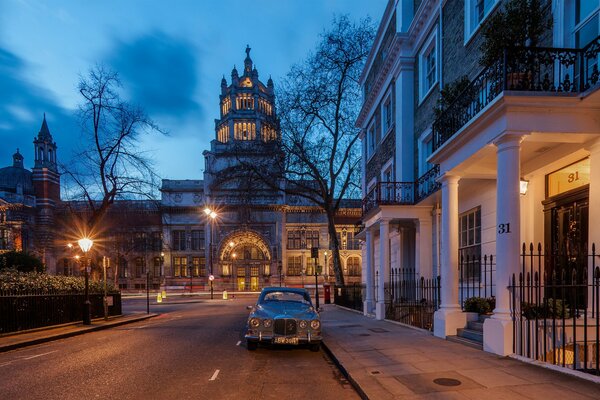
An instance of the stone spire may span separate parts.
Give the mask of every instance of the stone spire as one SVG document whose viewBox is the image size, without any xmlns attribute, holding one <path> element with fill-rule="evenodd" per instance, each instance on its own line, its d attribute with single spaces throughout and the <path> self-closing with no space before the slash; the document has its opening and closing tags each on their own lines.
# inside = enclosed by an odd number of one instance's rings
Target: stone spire
<svg viewBox="0 0 600 400">
<path fill-rule="evenodd" d="M 20 154 L 19 149 L 18 147 L 15 154 L 13 154 L 13 167 L 20 168 L 24 168 L 23 160 L 24 160 L 23 156 Z"/>
<path fill-rule="evenodd" d="M 53 140 L 51 135 L 46 121 L 46 116 L 44 112 L 42 125 L 38 134 L 38 140 L 42 140 L 52 142 L 52 139 Z"/>
</svg>

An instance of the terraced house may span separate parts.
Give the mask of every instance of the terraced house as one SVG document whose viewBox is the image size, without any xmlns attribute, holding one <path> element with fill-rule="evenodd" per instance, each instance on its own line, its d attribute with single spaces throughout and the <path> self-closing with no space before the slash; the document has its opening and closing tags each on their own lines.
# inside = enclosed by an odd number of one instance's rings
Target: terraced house
<svg viewBox="0 0 600 400">
<path fill-rule="evenodd" d="M 363 170 L 364 275 L 366 287 L 364 312 L 429 328 L 439 337 L 470 336 L 481 341 L 483 350 L 503 355 L 514 353 L 576 369 L 598 368 L 598 286 L 600 274 L 594 243 L 600 244 L 600 83 L 598 71 L 600 47 L 600 3 L 596 0 L 392 0 L 388 3 L 361 79 L 365 100 L 356 124 L 362 128 Z M 478 297 L 493 308 L 493 315 L 479 318 L 464 311 L 466 298 Z M 412 300 L 422 307 L 420 316 L 413 315 L 402 305 Z M 414 282 L 406 292 L 406 275 Z"/>
</svg>

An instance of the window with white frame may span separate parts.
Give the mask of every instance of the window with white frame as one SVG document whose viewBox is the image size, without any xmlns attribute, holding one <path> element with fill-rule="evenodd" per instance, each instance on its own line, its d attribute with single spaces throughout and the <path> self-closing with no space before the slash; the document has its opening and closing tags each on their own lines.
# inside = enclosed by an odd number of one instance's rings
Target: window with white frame
<svg viewBox="0 0 600 400">
<path fill-rule="evenodd" d="M 381 178 L 382 179 L 381 184 L 381 195 L 383 200 L 392 201 L 394 198 L 394 191 L 395 187 L 394 185 L 393 170 L 393 166 L 391 160 L 384 166 L 382 171 Z"/>
<path fill-rule="evenodd" d="M 433 148 L 433 143 L 431 131 L 430 129 L 423 133 L 420 137 L 418 142 L 419 150 L 419 162 L 418 166 L 419 168 L 419 176 L 421 176 L 431 169 L 433 165 L 427 162 L 428 157 L 432 154 Z"/>
<path fill-rule="evenodd" d="M 575 48 L 583 48 L 600 34 L 600 0 L 575 0 L 574 8 L 574 13 L 575 17 L 573 33 L 575 41 Z"/>
<path fill-rule="evenodd" d="M 424 46 L 419 55 L 419 98 L 422 99 L 427 96 L 437 82 L 438 71 L 437 70 L 437 34 L 435 31 L 427 41 Z"/>
<path fill-rule="evenodd" d="M 370 157 L 375 151 L 376 140 L 375 135 L 375 124 L 373 123 L 372 122 L 367 131 L 367 156 Z"/>
<path fill-rule="evenodd" d="M 382 123 L 383 129 L 383 135 L 385 135 L 388 131 L 392 125 L 392 99 L 390 94 L 384 102 L 383 107 L 382 118 L 383 116 L 383 125 Z"/>
<path fill-rule="evenodd" d="M 499 0 L 465 0 L 465 43 L 472 37 L 474 33 L 481 25 L 493 9 L 495 4 L 499 2 Z"/>
<path fill-rule="evenodd" d="M 477 207 L 464 213 L 459 216 L 459 244 L 460 266 L 462 275 L 461 280 L 470 280 L 479 279 L 480 275 L 481 241 L 481 208 Z"/>
</svg>

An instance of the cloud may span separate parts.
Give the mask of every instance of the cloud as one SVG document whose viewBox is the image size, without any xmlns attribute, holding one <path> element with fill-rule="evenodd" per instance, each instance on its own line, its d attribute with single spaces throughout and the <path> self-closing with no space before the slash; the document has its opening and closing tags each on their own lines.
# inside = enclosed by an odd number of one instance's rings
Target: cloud
<svg viewBox="0 0 600 400">
<path fill-rule="evenodd" d="M 118 42 L 110 59 L 110 63 L 119 74 L 126 90 L 130 93 L 133 101 L 143 106 L 151 117 L 166 117 L 185 118 L 188 113 L 195 113 L 199 118 L 202 113 L 201 107 L 194 97 L 198 83 L 198 71 L 195 47 L 187 41 L 173 37 L 161 32 L 153 32 L 126 42 Z"/>
<path fill-rule="evenodd" d="M 37 84 L 30 82 L 27 77 L 31 71 L 30 67 L 19 57 L 6 49 L 0 48 L 0 92 L 3 98 L 0 104 L 0 155 L 0 167 L 12 165 L 12 155 L 18 147 L 25 158 L 25 166 L 29 168 L 33 166 L 33 140 L 39 131 L 44 113 L 46 113 L 49 127 L 54 139 L 57 143 L 59 159 L 65 160 L 71 156 L 72 144 L 76 142 L 78 136 L 77 121 L 72 111 L 58 106 L 58 101 L 48 90 Z"/>
</svg>

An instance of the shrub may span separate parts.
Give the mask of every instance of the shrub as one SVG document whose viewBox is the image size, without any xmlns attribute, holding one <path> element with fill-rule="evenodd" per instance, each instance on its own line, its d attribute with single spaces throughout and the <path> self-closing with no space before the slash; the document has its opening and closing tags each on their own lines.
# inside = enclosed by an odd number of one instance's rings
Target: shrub
<svg viewBox="0 0 600 400">
<path fill-rule="evenodd" d="M 569 314 L 568 305 L 559 299 L 547 298 L 547 304 L 543 304 L 537 305 L 532 303 L 524 302 L 521 303 L 521 313 L 523 317 L 527 319 L 560 318 L 569 318 Z"/>
<path fill-rule="evenodd" d="M 490 313 L 495 307 L 495 298 L 470 297 L 465 300 L 464 307 L 464 311 L 469 312 L 476 312 L 480 314 Z"/>
<path fill-rule="evenodd" d="M 34 272 L 21 272 L 14 269 L 4 269 L 0 271 L 0 291 L 23 292 L 50 293 L 80 293 L 84 292 L 85 283 L 83 277 L 65 276 L 57 276 Z M 104 281 L 89 281 L 89 289 L 91 293 L 102 293 L 104 289 Z M 106 286 L 109 291 L 116 291 L 114 284 L 109 281 Z"/>
</svg>

